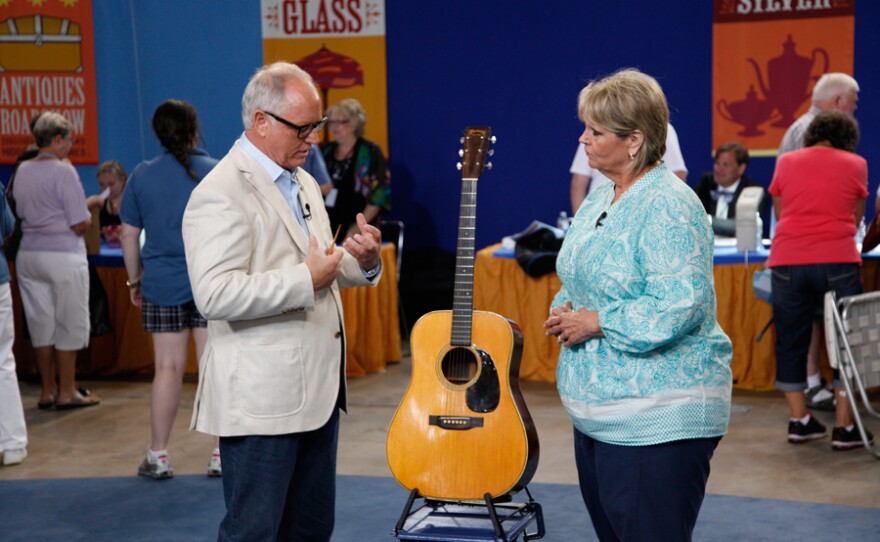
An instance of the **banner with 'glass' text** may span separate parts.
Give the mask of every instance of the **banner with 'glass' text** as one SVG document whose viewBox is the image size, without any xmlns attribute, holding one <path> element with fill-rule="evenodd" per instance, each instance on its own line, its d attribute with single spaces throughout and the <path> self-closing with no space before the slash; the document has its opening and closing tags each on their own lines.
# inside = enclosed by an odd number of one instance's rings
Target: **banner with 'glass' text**
<svg viewBox="0 0 880 542">
<path fill-rule="evenodd" d="M 59 112 L 72 122 L 74 141 L 69 157 L 74 164 L 94 164 L 98 162 L 98 138 L 92 6 L 91 0 L 0 0 L 0 164 L 12 164 L 33 139 L 30 129 L 31 119 L 40 112 L 49 110 Z"/>
<path fill-rule="evenodd" d="M 286 61 L 296 64 L 311 75 L 321 91 L 324 109 L 346 98 L 358 99 L 366 112 L 369 120 L 366 126 L 365 138 L 379 145 L 388 157 L 386 52 L 384 0 L 261 0 L 261 13 L 264 62 Z M 327 141 L 329 131 L 325 128 L 321 141 Z"/>
<path fill-rule="evenodd" d="M 854 41 L 854 0 L 715 0 L 713 32 L 713 149 L 728 141 L 738 141 L 748 148 L 752 156 L 775 156 L 787 128 L 810 107 L 812 87 L 822 74 L 832 72 L 853 73 Z"/>
</svg>

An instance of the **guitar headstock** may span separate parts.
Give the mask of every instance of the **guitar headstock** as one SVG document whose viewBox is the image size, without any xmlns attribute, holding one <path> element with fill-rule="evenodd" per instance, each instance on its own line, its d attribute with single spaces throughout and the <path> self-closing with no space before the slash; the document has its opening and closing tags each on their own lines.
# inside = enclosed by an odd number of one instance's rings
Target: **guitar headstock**
<svg viewBox="0 0 880 542">
<path fill-rule="evenodd" d="M 459 164 L 462 171 L 462 176 L 463 180 L 478 180 L 485 168 L 491 169 L 491 163 L 487 163 L 487 157 L 492 155 L 494 151 L 489 149 L 489 144 L 495 142 L 495 137 L 491 135 L 491 128 L 487 126 L 485 127 L 466 127 L 464 136 L 461 138 L 462 148 L 460 155 L 463 161 Z"/>
</svg>

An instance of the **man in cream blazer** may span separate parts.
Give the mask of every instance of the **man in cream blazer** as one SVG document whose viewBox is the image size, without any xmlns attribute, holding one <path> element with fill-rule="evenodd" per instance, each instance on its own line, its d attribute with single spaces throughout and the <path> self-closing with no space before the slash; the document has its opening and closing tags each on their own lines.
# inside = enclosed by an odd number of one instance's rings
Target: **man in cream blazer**
<svg viewBox="0 0 880 542">
<path fill-rule="evenodd" d="M 241 102 L 245 133 L 192 194 L 184 216 L 183 230 L 189 274 L 197 307 L 208 320 L 208 342 L 201 364 L 191 428 L 218 436 L 224 464 L 223 479 L 227 513 L 220 526 L 219 540 L 329 540 L 332 531 L 339 408 L 345 408 L 344 328 L 339 288 L 375 284 L 381 271 L 378 230 L 359 217 L 360 232 L 345 241 L 342 249 L 336 248 L 319 187 L 313 178 L 300 168 L 324 121 L 320 98 L 308 74 L 290 63 L 277 63 L 260 69 L 248 84 Z"/>
</svg>

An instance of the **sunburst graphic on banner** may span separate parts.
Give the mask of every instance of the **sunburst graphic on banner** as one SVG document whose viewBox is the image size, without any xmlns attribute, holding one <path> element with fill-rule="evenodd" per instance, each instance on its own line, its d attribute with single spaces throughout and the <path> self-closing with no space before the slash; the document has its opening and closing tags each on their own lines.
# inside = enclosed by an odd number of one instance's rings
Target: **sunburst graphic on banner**
<svg viewBox="0 0 880 542">
<path fill-rule="evenodd" d="M 61 0 L 61 3 L 66 7 L 74 7 L 78 1 L 79 0 Z"/>
<path fill-rule="evenodd" d="M 378 24 L 377 18 L 379 20 L 382 16 L 382 12 L 380 8 L 378 3 L 367 2 L 364 10 L 367 28 L 373 24 Z"/>
<path fill-rule="evenodd" d="M 0 0 L 0 7 L 4 7 L 8 6 L 11 1 L 12 0 Z"/>
<path fill-rule="evenodd" d="M 267 7 L 265 18 L 268 20 L 268 26 L 272 28 L 279 29 L 279 24 L 278 5 L 277 5 Z"/>
<path fill-rule="evenodd" d="M 35 7 L 41 7 L 45 0 L 29 0 L 31 4 Z"/>
</svg>

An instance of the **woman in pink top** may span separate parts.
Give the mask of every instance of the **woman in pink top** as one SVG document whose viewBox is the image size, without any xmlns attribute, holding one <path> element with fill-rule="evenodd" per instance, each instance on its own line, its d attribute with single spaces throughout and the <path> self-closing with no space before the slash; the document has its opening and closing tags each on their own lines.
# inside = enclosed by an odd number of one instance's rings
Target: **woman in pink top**
<svg viewBox="0 0 880 542">
<path fill-rule="evenodd" d="M 805 148 L 780 156 L 770 189 L 778 222 L 768 263 L 772 271 L 773 304 L 777 335 L 775 350 L 777 366 L 776 387 L 784 393 L 791 415 L 788 430 L 788 441 L 797 444 L 824 437 L 827 429 L 810 414 L 805 405 L 806 363 L 812 328 L 812 322 L 821 309 L 825 292 L 834 291 L 839 298 L 863 292 L 860 276 L 861 257 L 854 238 L 864 213 L 867 190 L 867 162 L 854 153 L 860 135 L 855 118 L 838 111 L 821 112 L 810 124 L 804 138 Z M 862 445 L 848 401 L 837 400 L 835 426 L 832 433 L 832 449 L 849 451 Z M 835 370 L 834 381 L 835 395 L 840 397 L 841 389 L 839 374 Z"/>
</svg>

